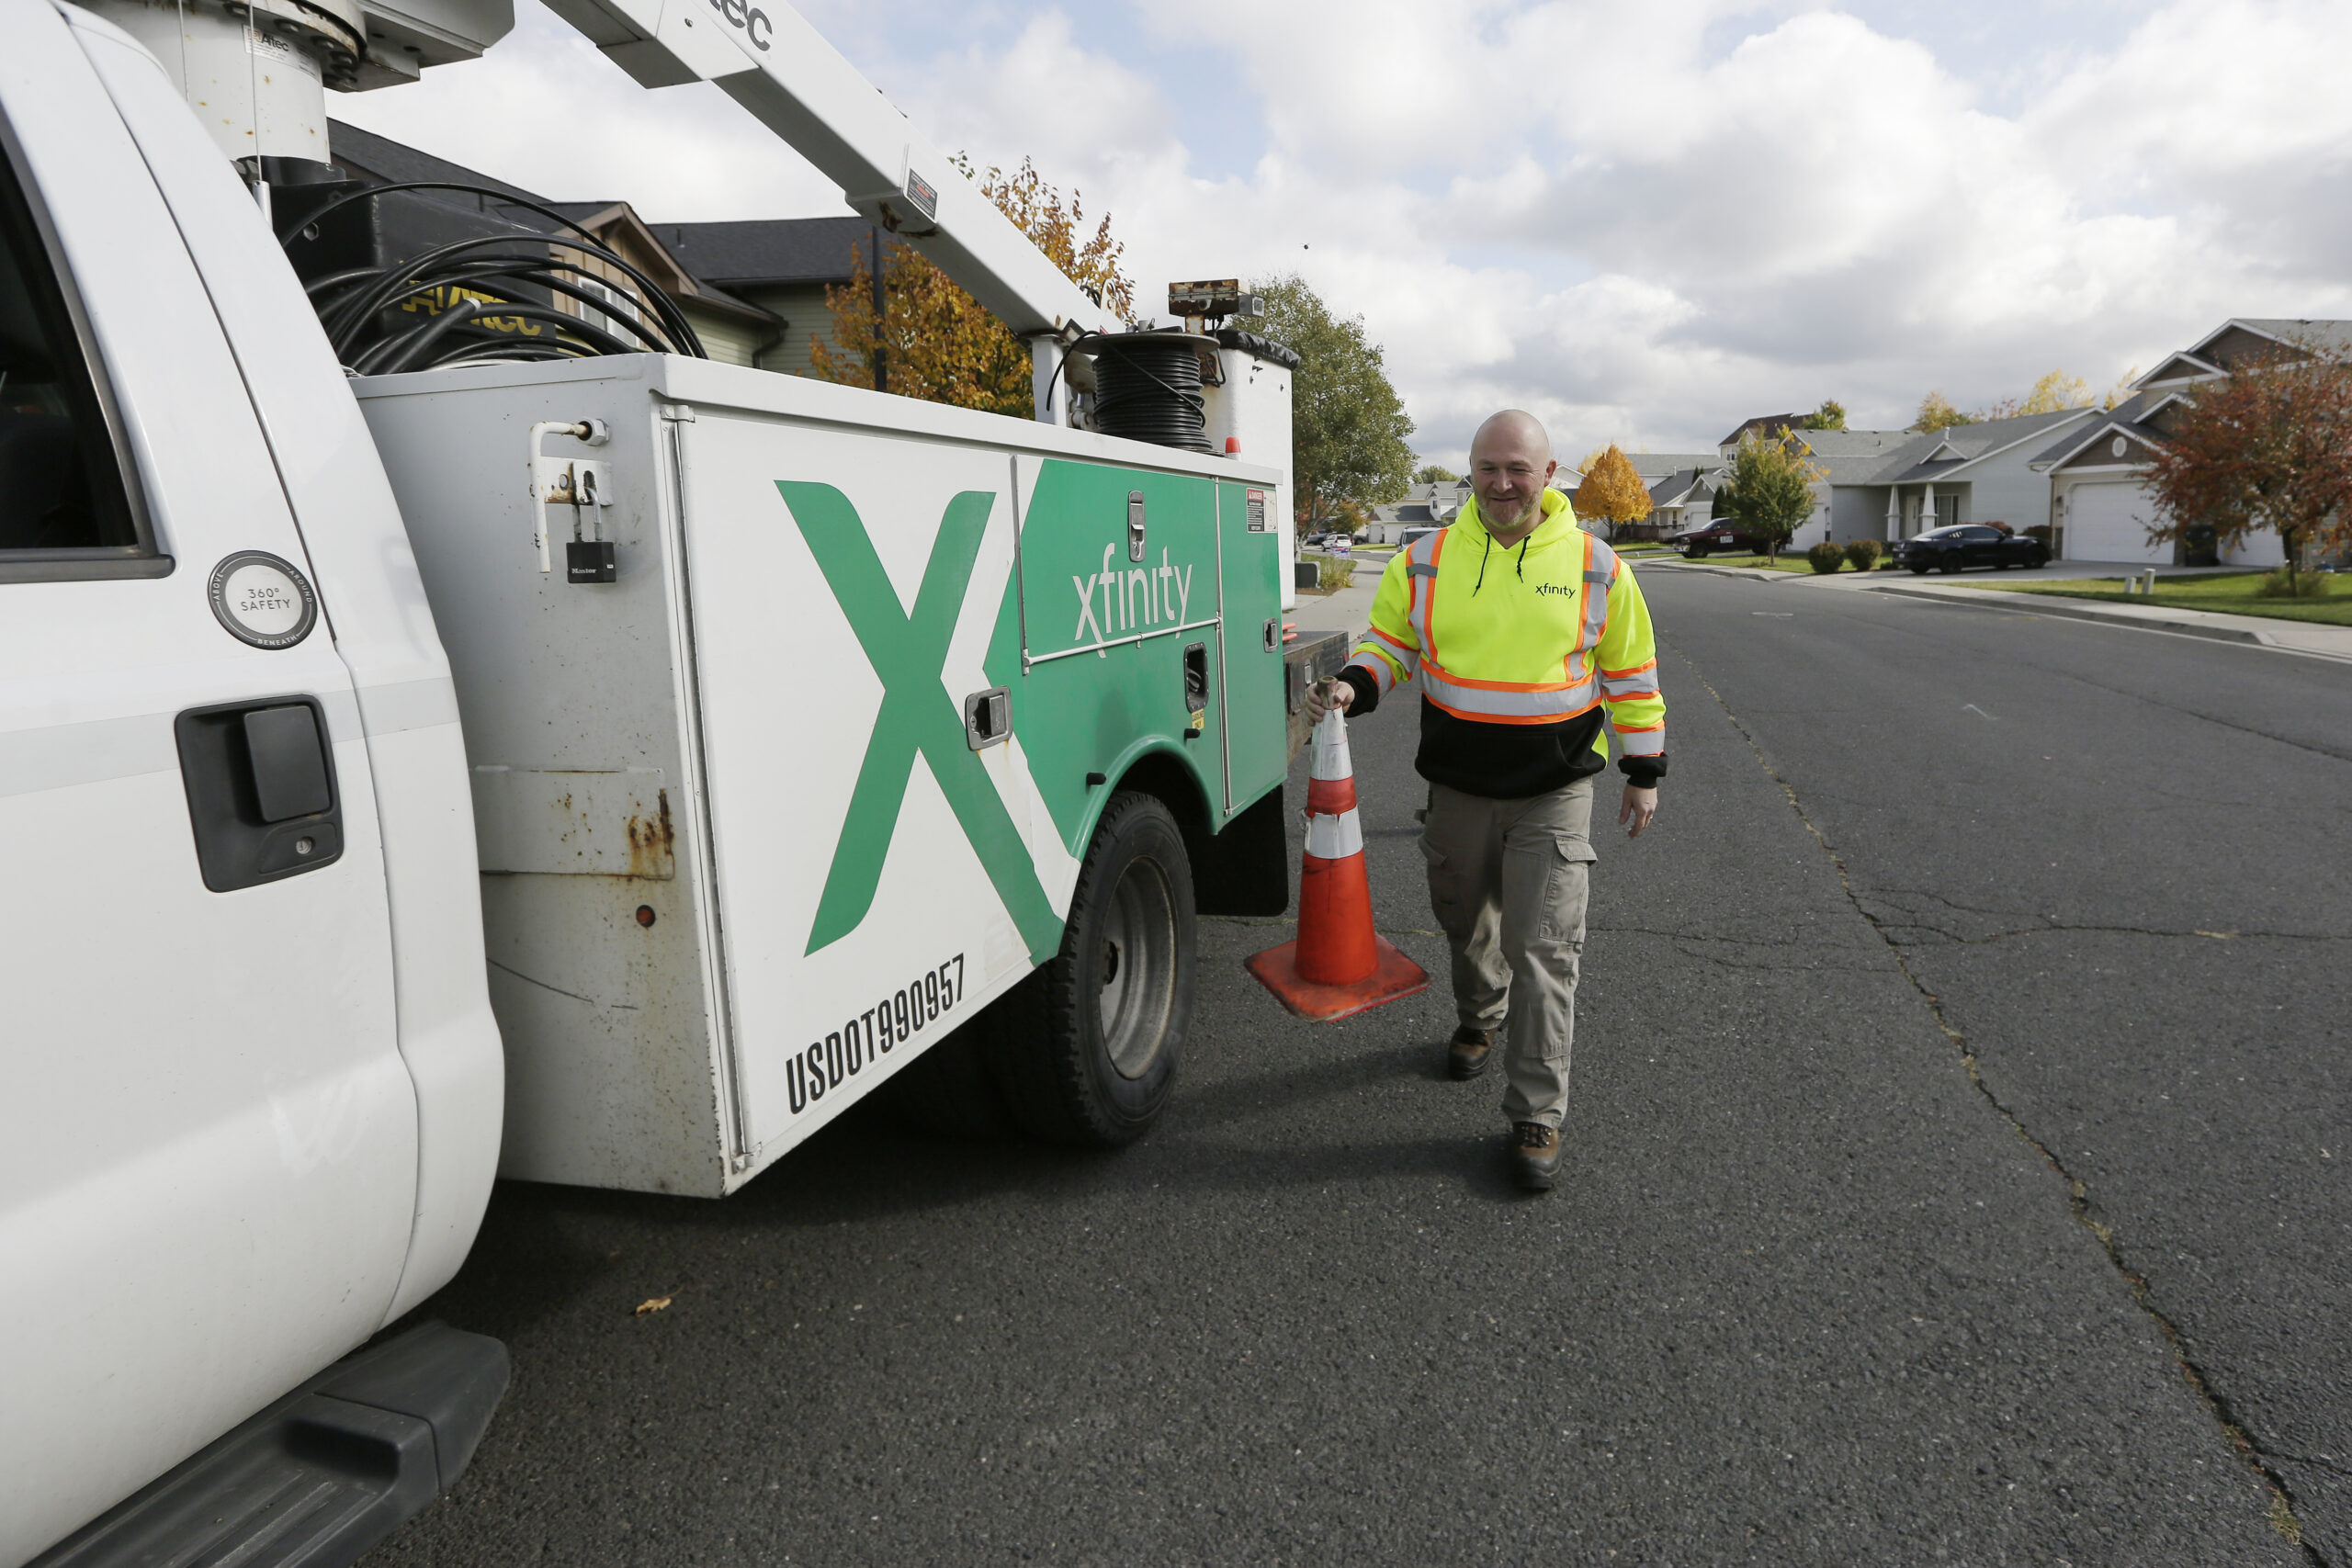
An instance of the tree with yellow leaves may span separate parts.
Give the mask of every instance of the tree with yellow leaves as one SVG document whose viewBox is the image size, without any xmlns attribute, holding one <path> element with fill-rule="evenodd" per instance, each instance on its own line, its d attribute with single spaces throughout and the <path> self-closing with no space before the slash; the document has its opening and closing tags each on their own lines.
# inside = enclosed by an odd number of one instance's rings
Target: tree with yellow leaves
<svg viewBox="0 0 2352 1568">
<path fill-rule="evenodd" d="M 1571 499 L 1577 514 L 1581 518 L 1605 521 L 1612 541 L 1621 528 L 1642 521 L 1652 511 L 1648 488 L 1620 448 L 1612 444 L 1590 461 Z"/>
<path fill-rule="evenodd" d="M 1032 361 L 1027 347 L 967 293 L 911 248 L 894 241 L 884 249 L 878 319 L 870 255 L 863 243 L 856 245 L 851 279 L 825 292 L 835 323 L 833 348 L 812 334 L 810 358 L 818 377 L 837 383 L 886 389 L 894 394 L 1022 417 L 1034 412 Z M 1113 238 L 1107 215 L 1086 235 L 1079 193 L 1065 200 L 1026 158 L 1014 175 L 991 166 L 983 176 L 960 154 L 950 163 L 982 190 L 1073 282 L 1097 295 L 1110 312 L 1134 325 L 1134 287 L 1120 267 L 1125 245 Z"/>
</svg>

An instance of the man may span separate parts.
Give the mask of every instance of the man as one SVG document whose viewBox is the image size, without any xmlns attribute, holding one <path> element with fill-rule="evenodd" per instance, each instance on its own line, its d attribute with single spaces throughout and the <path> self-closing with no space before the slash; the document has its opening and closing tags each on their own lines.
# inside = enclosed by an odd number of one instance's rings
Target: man
<svg viewBox="0 0 2352 1568">
<path fill-rule="evenodd" d="M 1310 709 L 1370 714 L 1387 692 L 1419 676 L 1422 686 L 1417 771 L 1430 784 L 1422 841 L 1434 913 L 1448 937 L 1459 1025 L 1448 1045 L 1449 1072 L 1461 1080 L 1483 1072 L 1507 1017 L 1505 1117 L 1511 1122 L 1510 1160 L 1521 1186 L 1548 1190 L 1557 1175 L 1588 885 L 1593 780 L 1608 764 L 1603 716 L 1616 732 L 1625 784 L 1618 819 L 1636 838 L 1651 822 L 1665 767 L 1663 711 L 1648 613 L 1633 574 L 1606 545 L 1578 528 L 1566 497 L 1548 487 L 1557 469 L 1545 432 L 1532 415 L 1514 410 L 1495 414 L 1477 430 L 1470 453 L 1473 497 L 1452 525 L 1391 558 L 1377 591 L 1369 634 L 1340 677 L 1310 694 Z"/>
</svg>

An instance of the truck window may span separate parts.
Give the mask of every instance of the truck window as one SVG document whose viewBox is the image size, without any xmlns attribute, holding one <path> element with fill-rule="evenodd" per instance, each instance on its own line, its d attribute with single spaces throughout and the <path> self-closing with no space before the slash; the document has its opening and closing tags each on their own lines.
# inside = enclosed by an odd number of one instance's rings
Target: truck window
<svg viewBox="0 0 2352 1568">
<path fill-rule="evenodd" d="M 117 575 L 121 562 L 145 569 L 135 575 L 153 575 L 156 558 L 130 501 L 111 421 L 86 351 L 87 333 L 63 287 L 20 174 L 14 141 L 0 125 L 0 581 Z"/>
</svg>

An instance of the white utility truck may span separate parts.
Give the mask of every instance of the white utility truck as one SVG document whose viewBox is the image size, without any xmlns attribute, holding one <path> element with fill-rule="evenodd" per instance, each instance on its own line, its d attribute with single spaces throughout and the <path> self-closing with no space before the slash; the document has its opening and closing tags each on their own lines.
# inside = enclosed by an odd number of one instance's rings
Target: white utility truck
<svg viewBox="0 0 2352 1568">
<path fill-rule="evenodd" d="M 887 1079 L 941 1113 L 1095 1145 L 1139 1136 L 1164 1104 L 1191 1005 L 1196 911 L 1279 912 L 1288 897 L 1281 792 L 1303 682 L 1337 648 L 1286 649 L 1290 354 L 1216 321 L 1244 305 L 1229 288 L 1179 289 L 1182 330 L 1121 332 L 778 0 L 560 0 L 558 10 L 646 85 L 712 79 L 841 184 L 852 205 L 937 262 L 1031 344 L 1038 418 L 1018 421 L 710 362 L 673 305 L 616 254 L 526 202 L 405 244 L 465 208 L 343 179 L 326 143 L 325 89 L 382 85 L 479 52 L 512 26 L 504 0 L 0 0 L 0 827 L 16 869 L 0 919 L 0 1565 L 347 1562 L 456 1479 L 505 1385 L 499 1345 L 436 1325 L 375 1338 L 452 1277 L 473 1241 L 494 1175 L 719 1197 Z"/>
</svg>

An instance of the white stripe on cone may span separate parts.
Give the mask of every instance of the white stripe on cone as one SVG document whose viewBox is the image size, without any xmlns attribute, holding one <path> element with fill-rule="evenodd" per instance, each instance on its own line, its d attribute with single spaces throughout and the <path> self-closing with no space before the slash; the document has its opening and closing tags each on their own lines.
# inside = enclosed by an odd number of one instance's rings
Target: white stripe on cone
<svg viewBox="0 0 2352 1568">
<path fill-rule="evenodd" d="M 1310 778 L 1329 782 L 1352 778 L 1351 761 L 1340 709 L 1334 707 L 1327 711 L 1316 730 Z"/>
<path fill-rule="evenodd" d="M 1351 809 L 1338 816 L 1316 814 L 1308 816 L 1305 849 L 1306 855 L 1326 860 L 1339 860 L 1363 852 L 1363 842 L 1358 811 Z"/>
</svg>

